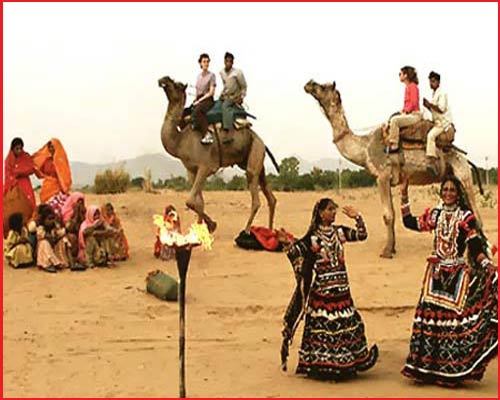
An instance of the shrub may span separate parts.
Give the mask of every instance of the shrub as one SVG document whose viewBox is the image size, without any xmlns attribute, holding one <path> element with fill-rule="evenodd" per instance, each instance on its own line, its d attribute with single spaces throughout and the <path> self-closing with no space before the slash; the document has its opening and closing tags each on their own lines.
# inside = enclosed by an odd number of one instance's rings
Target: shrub
<svg viewBox="0 0 500 400">
<path fill-rule="evenodd" d="M 239 191 L 246 190 L 248 187 L 247 180 L 245 177 L 236 175 L 227 183 L 226 188 L 226 190 L 234 190 Z"/>
<path fill-rule="evenodd" d="M 226 184 L 222 177 L 215 176 L 211 176 L 206 182 L 204 189 L 209 191 L 213 190 L 217 191 L 221 191 L 226 189 Z"/>
<path fill-rule="evenodd" d="M 130 184 L 130 175 L 122 168 L 124 167 L 120 167 L 114 170 L 110 169 L 106 169 L 104 172 L 96 174 L 94 182 L 94 190 L 96 194 L 105 194 L 122 193 L 126 192 Z"/>
<path fill-rule="evenodd" d="M 165 179 L 164 184 L 163 184 L 165 188 L 177 191 L 185 191 L 190 189 L 190 187 L 189 183 L 185 177 L 179 176 L 177 177 L 172 177 L 168 179 Z"/>
</svg>

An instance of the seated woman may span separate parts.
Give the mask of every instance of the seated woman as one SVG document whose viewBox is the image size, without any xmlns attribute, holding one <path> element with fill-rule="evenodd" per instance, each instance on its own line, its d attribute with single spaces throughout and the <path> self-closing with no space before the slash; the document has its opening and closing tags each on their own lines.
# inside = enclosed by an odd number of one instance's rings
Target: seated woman
<svg viewBox="0 0 500 400">
<path fill-rule="evenodd" d="M 123 229 L 120 218 L 117 215 L 112 204 L 107 202 L 101 209 L 102 216 L 105 222 L 111 227 L 120 232 L 112 242 L 112 252 L 111 261 L 126 261 L 129 257 L 129 247 L 128 242 Z"/>
<path fill-rule="evenodd" d="M 401 82 L 405 84 L 404 104 L 401 111 L 391 116 L 389 124 L 389 135 L 388 140 L 389 144 L 384 151 L 389 154 L 399 152 L 399 134 L 400 128 L 409 126 L 418 123 L 422 118 L 422 114 L 419 105 L 419 90 L 418 86 L 419 82 L 416 69 L 410 66 L 403 66 L 399 73 L 399 78 Z"/>
<path fill-rule="evenodd" d="M 174 206 L 168 205 L 165 209 L 163 217 L 163 226 L 158 226 L 156 234 L 156 241 L 154 247 L 154 256 L 162 260 L 167 261 L 175 257 L 175 251 L 173 247 L 167 245 L 162 243 L 161 238 L 161 234 L 162 230 L 166 230 L 168 232 L 176 232 L 180 233 L 181 229 L 180 223 L 180 219 L 176 210 Z M 161 220 L 161 216 L 159 216 Z"/>
<path fill-rule="evenodd" d="M 70 167 L 66 153 L 62 145 L 58 139 L 53 138 L 32 156 L 37 172 L 37 176 L 43 180 L 40 195 L 41 203 L 49 204 L 54 210 L 58 216 L 61 216 L 62 208 L 68 196 L 72 182 Z"/>
<path fill-rule="evenodd" d="M 203 144 L 211 144 L 214 140 L 208 129 L 208 120 L 206 114 L 215 105 L 213 97 L 215 93 L 216 81 L 216 75 L 208 70 L 210 62 L 208 54 L 204 53 L 200 55 L 198 62 L 202 71 L 198 76 L 196 84 L 196 98 L 192 105 L 193 109 L 192 114 L 192 120 L 194 129 L 199 130 L 203 135 L 201 142 Z"/>
<path fill-rule="evenodd" d="M 74 258 L 78 257 L 79 246 L 78 241 L 79 231 L 82 223 L 85 221 L 86 215 L 85 199 L 83 194 L 79 192 L 75 192 L 68 197 L 62 208 L 62 219 L 67 232 L 67 236 L 72 246 L 72 254 Z"/>
<path fill-rule="evenodd" d="M 108 266 L 112 257 L 112 241 L 119 235 L 119 231 L 109 226 L 104 220 L 98 207 L 93 205 L 87 208 L 85 221 L 81 225 L 79 232 L 79 260 L 88 267 L 92 268 L 98 266 Z"/>
<path fill-rule="evenodd" d="M 9 216 L 9 230 L 7 238 L 4 243 L 4 249 L 5 257 L 9 265 L 14 268 L 20 268 L 34 264 L 33 263 L 33 250 L 28 237 L 28 231 L 26 227 L 24 227 L 23 220 L 23 215 L 20 213 L 15 213 Z"/>
<path fill-rule="evenodd" d="M 36 233 L 37 241 L 37 264 L 39 268 L 47 272 L 55 273 L 57 270 L 74 266 L 73 258 L 71 254 L 71 245 L 69 241 L 66 237 L 66 232 L 58 220 L 54 210 L 48 205 L 42 204 L 38 207 L 37 214 L 37 229 Z"/>
</svg>

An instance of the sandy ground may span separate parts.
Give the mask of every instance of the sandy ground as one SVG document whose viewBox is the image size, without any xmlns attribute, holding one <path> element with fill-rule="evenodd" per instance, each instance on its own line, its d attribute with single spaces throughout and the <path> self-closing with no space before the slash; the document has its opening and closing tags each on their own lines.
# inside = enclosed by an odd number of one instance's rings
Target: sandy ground
<svg viewBox="0 0 500 400">
<path fill-rule="evenodd" d="M 277 224 L 301 236 L 307 227 L 314 202 L 324 195 L 332 195 L 341 205 L 350 203 L 363 211 L 370 235 L 367 242 L 348 244 L 346 256 L 353 296 L 366 325 L 369 343 L 378 343 L 381 355 L 376 366 L 353 381 L 342 383 L 327 383 L 308 380 L 294 374 L 301 331 L 292 346 L 288 373 L 281 372 L 279 366 L 281 320 L 294 285 L 291 267 L 284 254 L 246 251 L 235 247 L 233 240 L 243 227 L 249 212 L 250 198 L 247 192 L 206 192 L 207 211 L 219 224 L 214 249 L 210 252 L 194 249 L 188 276 L 187 313 L 187 395 L 196 397 L 497 397 L 498 367 L 497 360 L 492 361 L 482 382 L 456 390 L 414 384 L 399 374 L 407 354 L 413 310 L 418 298 L 426 257 L 431 247 L 431 235 L 404 230 L 397 211 L 398 254 L 391 260 L 379 259 L 385 235 L 376 188 L 325 193 L 278 193 Z M 149 270 L 160 268 L 176 277 L 176 262 L 160 262 L 153 257 L 154 228 L 151 217 L 170 202 L 181 211 L 184 228 L 195 218 L 182 207 L 187 193 L 166 192 L 160 195 L 133 193 L 110 196 L 89 196 L 90 202 L 100 204 L 110 199 L 121 215 L 131 246 L 131 259 L 115 268 L 48 274 L 35 269 L 19 270 L 4 267 L 4 372 L 4 397 L 176 397 L 178 393 L 178 303 L 163 302 L 145 293 L 145 278 Z M 431 188 L 411 189 L 413 212 L 421 212 L 425 206 L 435 204 L 437 197 Z M 481 208 L 487 234 L 493 243 L 498 241 L 497 208 Z M 255 222 L 259 225 L 267 224 L 267 209 L 262 207 Z M 348 223 L 346 216 L 339 216 L 338 222 Z M 496 199 L 497 187 L 490 187 Z"/>
</svg>

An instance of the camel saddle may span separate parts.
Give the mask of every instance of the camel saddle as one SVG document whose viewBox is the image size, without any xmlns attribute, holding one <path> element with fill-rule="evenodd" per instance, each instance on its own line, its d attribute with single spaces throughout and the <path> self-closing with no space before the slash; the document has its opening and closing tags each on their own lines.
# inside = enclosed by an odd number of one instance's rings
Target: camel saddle
<svg viewBox="0 0 500 400">
<path fill-rule="evenodd" d="M 402 149 L 412 150 L 425 149 L 427 137 L 428 134 L 434 125 L 432 121 L 427 120 L 423 120 L 415 124 L 407 127 L 400 128 L 400 142 Z M 444 151 L 446 151 L 450 149 L 455 137 L 456 130 L 453 124 L 450 124 L 450 126 L 436 138 L 436 146 Z M 383 127 L 383 133 L 384 141 L 387 145 L 387 141 L 389 133 L 389 127 L 387 123 Z"/>
<path fill-rule="evenodd" d="M 214 105 L 207 113 L 207 119 L 209 123 L 209 131 L 214 133 L 222 128 L 222 100 L 217 100 Z M 233 106 L 234 110 L 233 115 L 233 125 L 236 130 L 238 130 L 251 127 L 252 125 L 250 121 L 246 118 L 249 117 L 256 119 L 256 117 L 249 113 L 243 108 L 235 104 Z M 191 121 L 191 117 L 190 112 L 184 119 L 184 123 L 187 124 Z"/>
</svg>

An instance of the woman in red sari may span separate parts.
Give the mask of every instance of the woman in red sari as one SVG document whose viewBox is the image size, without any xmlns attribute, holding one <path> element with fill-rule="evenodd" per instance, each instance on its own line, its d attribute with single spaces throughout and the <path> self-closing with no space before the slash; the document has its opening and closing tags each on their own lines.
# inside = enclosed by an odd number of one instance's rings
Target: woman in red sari
<svg viewBox="0 0 500 400">
<path fill-rule="evenodd" d="M 10 190 L 16 186 L 18 186 L 32 205 L 32 209 L 35 210 L 36 206 L 34 193 L 29 176 L 35 172 L 34 164 L 30 155 L 24 151 L 24 141 L 20 138 L 14 138 L 11 143 L 11 148 L 5 160 L 4 167 L 5 167 L 4 180 L 4 195 Z"/>
</svg>

